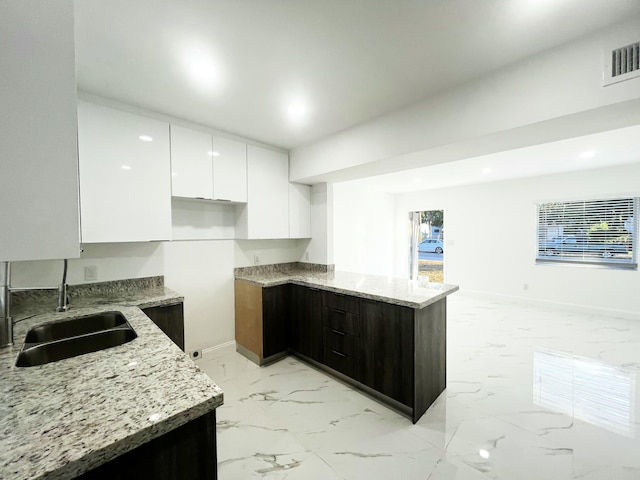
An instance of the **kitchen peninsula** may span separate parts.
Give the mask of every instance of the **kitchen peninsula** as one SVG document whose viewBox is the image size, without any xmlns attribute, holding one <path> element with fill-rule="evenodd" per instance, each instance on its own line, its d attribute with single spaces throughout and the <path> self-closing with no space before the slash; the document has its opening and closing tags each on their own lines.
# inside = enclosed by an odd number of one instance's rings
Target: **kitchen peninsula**
<svg viewBox="0 0 640 480">
<path fill-rule="evenodd" d="M 106 293 L 94 285 L 81 286 L 85 292 L 81 295 L 70 287 L 71 311 L 54 314 L 55 299 L 27 299 L 14 308 L 13 315 L 17 320 L 14 345 L 0 350 L 0 478 L 32 479 L 163 478 L 216 478 L 215 409 L 223 403 L 222 390 L 202 372 L 174 342 L 151 319 L 158 310 L 175 307 L 181 312 L 183 297 L 164 287 L 160 277 L 146 279 L 118 282 L 117 288 Z M 16 367 L 15 362 L 27 330 L 37 324 L 53 320 L 72 318 L 106 311 L 120 311 L 137 334 L 137 338 L 120 346 L 33 367 Z M 149 280 L 143 288 L 135 288 L 144 281 Z"/>
<path fill-rule="evenodd" d="M 238 351 L 259 365 L 267 365 L 291 353 L 305 361 L 371 395 L 407 416 L 415 423 L 446 387 L 446 296 L 458 290 L 458 286 L 432 283 L 346 272 L 327 271 L 327 267 L 294 263 L 235 269 L 236 342 Z"/>
</svg>

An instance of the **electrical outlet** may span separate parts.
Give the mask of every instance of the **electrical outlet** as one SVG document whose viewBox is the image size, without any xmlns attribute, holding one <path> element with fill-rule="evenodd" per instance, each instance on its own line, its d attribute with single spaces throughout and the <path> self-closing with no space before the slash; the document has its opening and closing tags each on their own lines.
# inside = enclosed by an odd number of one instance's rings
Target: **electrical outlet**
<svg viewBox="0 0 640 480">
<path fill-rule="evenodd" d="M 529 288 L 529 284 L 525 283 L 523 286 L 523 288 L 526 292 Z"/>
<path fill-rule="evenodd" d="M 84 269 L 84 280 L 87 281 L 97 281 L 98 279 L 98 268 L 95 264 L 91 266 L 85 266 Z"/>
<path fill-rule="evenodd" d="M 310 257 L 309 252 L 310 251 L 306 251 L 304 256 L 304 260 L 308 262 Z"/>
<path fill-rule="evenodd" d="M 195 350 L 189 353 L 192 360 L 196 360 L 202 358 L 202 350 Z"/>
<path fill-rule="evenodd" d="M 261 263 L 261 256 L 259 252 L 255 252 L 257 253 L 254 253 L 254 264 L 257 265 Z"/>
</svg>

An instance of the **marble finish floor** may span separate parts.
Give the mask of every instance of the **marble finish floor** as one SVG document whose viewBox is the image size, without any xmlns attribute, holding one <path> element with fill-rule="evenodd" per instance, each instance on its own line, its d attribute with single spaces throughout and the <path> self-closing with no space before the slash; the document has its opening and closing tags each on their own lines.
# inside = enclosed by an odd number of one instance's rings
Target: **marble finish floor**
<svg viewBox="0 0 640 480">
<path fill-rule="evenodd" d="M 448 387 L 416 425 L 390 409 L 290 356 L 266 368 L 259 368 L 228 347 L 197 363 L 224 391 L 225 403 L 218 411 L 218 459 L 220 480 L 251 479 L 374 479 L 487 480 L 640 479 L 640 451 L 637 376 L 640 366 L 640 322 L 603 314 L 586 313 L 536 305 L 500 303 L 456 294 L 448 298 Z"/>
</svg>

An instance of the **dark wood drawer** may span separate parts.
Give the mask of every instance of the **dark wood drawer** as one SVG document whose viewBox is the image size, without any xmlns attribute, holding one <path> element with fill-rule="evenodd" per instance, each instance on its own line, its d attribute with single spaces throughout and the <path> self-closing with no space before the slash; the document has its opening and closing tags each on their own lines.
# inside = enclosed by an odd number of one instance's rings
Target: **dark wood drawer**
<svg viewBox="0 0 640 480">
<path fill-rule="evenodd" d="M 333 309 L 354 314 L 359 314 L 359 299 L 356 297 L 328 292 L 324 291 L 323 301 L 324 305 Z"/>
<path fill-rule="evenodd" d="M 359 337 L 345 333 L 330 327 L 324 327 L 323 336 L 324 346 L 335 351 L 354 357 L 359 357 Z"/>
<path fill-rule="evenodd" d="M 324 352 L 324 364 L 331 368 L 344 374 L 354 379 L 359 380 L 359 364 L 358 359 L 329 348 L 325 347 Z"/>
<path fill-rule="evenodd" d="M 323 325 L 326 327 L 332 328 L 340 332 L 357 336 L 359 336 L 360 327 L 359 322 L 359 315 L 339 310 L 334 309 L 330 307 L 324 307 Z"/>
</svg>

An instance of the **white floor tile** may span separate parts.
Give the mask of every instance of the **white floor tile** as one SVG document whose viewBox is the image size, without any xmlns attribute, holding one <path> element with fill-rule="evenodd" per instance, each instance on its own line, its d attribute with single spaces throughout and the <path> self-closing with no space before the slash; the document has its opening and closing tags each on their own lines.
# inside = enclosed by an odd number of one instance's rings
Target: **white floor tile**
<svg viewBox="0 0 640 480">
<path fill-rule="evenodd" d="M 584 479 L 631 480 L 640 479 L 640 398 L 636 385 L 640 362 L 640 323 L 626 319 L 532 305 L 502 303 L 453 295 L 448 301 L 447 388 L 416 425 L 398 413 L 340 382 L 291 357 L 261 369 L 229 348 L 199 362 L 200 368 L 223 388 L 226 403 L 217 411 L 219 474 L 221 479 L 392 479 L 465 480 L 498 479 L 511 480 Z"/>
</svg>

